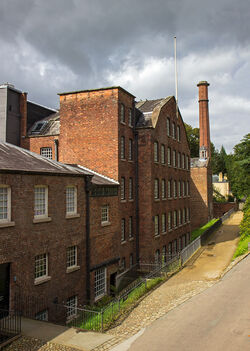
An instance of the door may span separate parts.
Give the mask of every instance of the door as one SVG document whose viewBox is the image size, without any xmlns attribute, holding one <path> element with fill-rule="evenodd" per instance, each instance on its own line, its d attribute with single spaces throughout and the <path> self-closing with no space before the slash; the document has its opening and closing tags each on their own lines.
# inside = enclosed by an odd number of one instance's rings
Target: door
<svg viewBox="0 0 250 351">
<path fill-rule="evenodd" d="M 0 264 L 0 310 L 9 310 L 9 300 L 10 280 L 10 264 L 8 263 L 4 264 Z"/>
</svg>

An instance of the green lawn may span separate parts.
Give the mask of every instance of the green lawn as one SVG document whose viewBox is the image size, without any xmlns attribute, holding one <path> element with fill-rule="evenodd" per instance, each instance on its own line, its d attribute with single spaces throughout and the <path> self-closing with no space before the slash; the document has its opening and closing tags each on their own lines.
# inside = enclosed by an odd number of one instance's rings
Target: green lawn
<svg viewBox="0 0 250 351">
<path fill-rule="evenodd" d="M 218 217 L 217 219 L 213 219 L 201 227 L 192 231 L 191 236 L 191 241 L 195 240 L 195 239 L 201 235 L 209 228 L 215 223 L 219 220 Z"/>
</svg>

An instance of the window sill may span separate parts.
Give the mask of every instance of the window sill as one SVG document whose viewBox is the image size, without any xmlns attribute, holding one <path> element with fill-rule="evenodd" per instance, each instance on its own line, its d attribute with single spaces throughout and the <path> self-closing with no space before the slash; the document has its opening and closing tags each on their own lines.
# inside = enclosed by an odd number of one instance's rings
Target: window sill
<svg viewBox="0 0 250 351">
<path fill-rule="evenodd" d="M 133 241 L 134 239 L 134 237 L 132 235 L 129 239 L 129 241 Z"/>
<path fill-rule="evenodd" d="M 126 125 L 126 123 L 122 121 L 119 122 L 123 125 Z"/>
<path fill-rule="evenodd" d="M 120 161 L 128 161 L 124 158 L 120 158 Z"/>
<path fill-rule="evenodd" d="M 134 199 L 129 199 L 129 202 L 134 202 Z"/>
<path fill-rule="evenodd" d="M 51 220 L 51 217 L 42 217 L 40 218 L 33 218 L 33 223 L 35 224 L 36 223 L 51 222 L 52 218 Z"/>
<path fill-rule="evenodd" d="M 75 214 L 71 213 L 73 214 L 66 214 L 65 219 L 69 219 L 78 218 L 80 217 L 80 214 L 76 213 Z"/>
<path fill-rule="evenodd" d="M 49 276 L 44 277 L 36 278 L 34 281 L 34 285 L 39 285 L 51 280 L 51 277 Z"/>
<path fill-rule="evenodd" d="M 154 198 L 155 203 L 156 202 L 159 202 L 161 200 L 158 198 Z"/>
<path fill-rule="evenodd" d="M 165 232 L 162 232 L 162 235 L 166 235 L 167 234 L 166 230 Z"/>
<path fill-rule="evenodd" d="M 156 239 L 160 238 L 160 234 L 158 234 L 153 237 Z"/>
<path fill-rule="evenodd" d="M 130 160 L 129 158 L 128 162 L 130 163 L 134 163 L 134 160 Z"/>
<path fill-rule="evenodd" d="M 121 245 L 124 245 L 128 242 L 125 240 L 123 241 L 121 241 Z"/>
<path fill-rule="evenodd" d="M 105 227 L 111 225 L 111 222 L 102 222 L 101 225 L 103 227 Z"/>
<path fill-rule="evenodd" d="M 9 222 L 5 221 L 7 222 L 0 222 L 0 228 L 10 227 L 15 226 L 15 222 L 13 221 L 7 221 Z"/>
<path fill-rule="evenodd" d="M 71 273 L 80 269 L 80 266 L 71 266 L 73 267 L 69 267 L 66 269 L 66 273 Z"/>
<path fill-rule="evenodd" d="M 173 230 L 174 229 L 169 229 L 168 232 L 172 232 Z"/>
<path fill-rule="evenodd" d="M 168 200 L 164 197 L 163 199 L 162 197 L 162 201 L 165 201 Z"/>
<path fill-rule="evenodd" d="M 126 203 L 126 199 L 121 199 L 120 202 L 122 203 Z"/>
</svg>

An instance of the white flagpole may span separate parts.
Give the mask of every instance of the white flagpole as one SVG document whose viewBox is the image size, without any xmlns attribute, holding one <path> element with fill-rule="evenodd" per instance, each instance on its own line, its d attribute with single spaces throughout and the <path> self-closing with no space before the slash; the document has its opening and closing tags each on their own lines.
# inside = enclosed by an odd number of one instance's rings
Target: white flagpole
<svg viewBox="0 0 250 351">
<path fill-rule="evenodd" d="M 175 89 L 176 105 L 176 116 L 178 119 L 178 87 L 177 66 L 177 50 L 176 35 L 174 38 L 174 53 L 175 59 L 174 57 L 175 61 Z"/>
</svg>

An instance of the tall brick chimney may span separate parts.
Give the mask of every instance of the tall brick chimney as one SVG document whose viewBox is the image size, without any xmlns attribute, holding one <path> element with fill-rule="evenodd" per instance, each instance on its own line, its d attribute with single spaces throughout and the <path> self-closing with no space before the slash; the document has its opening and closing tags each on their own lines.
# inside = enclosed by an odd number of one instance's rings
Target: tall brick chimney
<svg viewBox="0 0 250 351">
<path fill-rule="evenodd" d="M 209 83 L 206 81 L 200 81 L 197 85 L 199 88 L 199 120 L 200 136 L 199 155 L 200 159 L 206 159 L 211 157 L 210 136 L 209 114 L 208 103 L 208 89 Z"/>
</svg>

